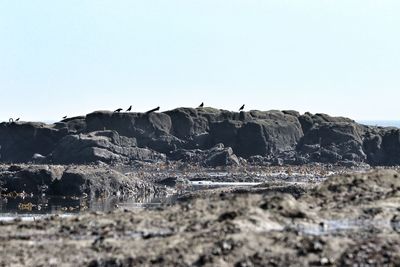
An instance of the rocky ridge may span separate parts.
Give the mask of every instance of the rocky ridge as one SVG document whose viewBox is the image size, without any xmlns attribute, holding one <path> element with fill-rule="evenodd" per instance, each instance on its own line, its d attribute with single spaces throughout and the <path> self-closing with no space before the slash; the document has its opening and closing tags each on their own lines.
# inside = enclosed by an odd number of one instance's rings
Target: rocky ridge
<svg viewBox="0 0 400 267">
<path fill-rule="evenodd" d="M 315 162 L 348 165 L 366 164 L 373 165 L 400 165 L 400 129 L 394 128 L 373 127 L 359 124 L 349 118 L 333 117 L 323 114 L 300 114 L 295 111 L 264 111 L 234 112 L 209 108 L 178 108 L 173 110 L 160 113 L 117 113 L 105 111 L 98 111 L 83 116 L 71 118 L 50 125 L 42 123 L 28 122 L 4 122 L 0 124 L 0 162 L 9 163 L 25 163 L 30 162 L 60 164 L 86 164 L 101 161 L 107 163 L 130 163 L 134 161 L 144 161 L 153 162 L 177 160 L 204 166 L 216 166 L 237 165 L 243 162 L 262 165 L 294 164 L 299 165 Z"/>
</svg>

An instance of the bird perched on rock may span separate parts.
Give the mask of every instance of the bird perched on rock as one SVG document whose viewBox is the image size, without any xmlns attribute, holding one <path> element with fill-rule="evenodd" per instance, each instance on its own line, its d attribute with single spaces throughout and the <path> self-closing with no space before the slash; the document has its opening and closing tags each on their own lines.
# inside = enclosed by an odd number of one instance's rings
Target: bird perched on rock
<svg viewBox="0 0 400 267">
<path fill-rule="evenodd" d="M 15 119 L 11 118 L 9 120 L 10 124 L 12 122 L 14 122 L 14 120 Z"/>
<path fill-rule="evenodd" d="M 67 117 L 68 116 L 64 116 L 63 118 L 62 116 L 62 119 L 66 119 Z"/>
<path fill-rule="evenodd" d="M 123 109 L 122 108 L 118 108 L 118 109 L 114 111 L 114 113 L 118 113 L 122 111 Z"/>
<path fill-rule="evenodd" d="M 204 107 L 204 103 L 202 102 L 199 106 L 198 108 L 203 108 Z"/>
<path fill-rule="evenodd" d="M 245 107 L 244 103 L 240 108 L 239 111 L 243 111 Z"/>
<path fill-rule="evenodd" d="M 148 114 L 152 113 L 156 111 L 159 111 L 160 109 L 160 107 L 156 107 L 158 108 L 155 108 L 146 112 L 146 114 Z"/>
<path fill-rule="evenodd" d="M 130 112 L 132 109 L 132 105 L 125 111 Z"/>
<path fill-rule="evenodd" d="M 20 119 L 21 118 L 18 118 L 14 121 L 18 122 Z"/>
</svg>

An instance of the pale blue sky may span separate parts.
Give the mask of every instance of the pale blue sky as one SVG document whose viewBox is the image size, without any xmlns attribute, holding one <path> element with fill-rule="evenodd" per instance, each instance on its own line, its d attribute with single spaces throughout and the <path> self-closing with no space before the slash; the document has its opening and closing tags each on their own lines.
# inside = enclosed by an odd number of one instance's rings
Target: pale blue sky
<svg viewBox="0 0 400 267">
<path fill-rule="evenodd" d="M 134 110 L 143 111 L 159 105 L 165 110 L 180 106 L 196 106 L 204 101 L 207 106 L 236 110 L 245 102 L 248 109 L 291 109 L 347 116 L 357 119 L 400 119 L 400 1 L 396 0 L 240 0 L 106 0 L 19 0 L 0 0 L 0 120 L 6 120 L 10 117 L 20 117 L 25 120 L 46 120 L 57 119 L 65 115 L 80 115 L 94 110 L 133 106 Z"/>
</svg>

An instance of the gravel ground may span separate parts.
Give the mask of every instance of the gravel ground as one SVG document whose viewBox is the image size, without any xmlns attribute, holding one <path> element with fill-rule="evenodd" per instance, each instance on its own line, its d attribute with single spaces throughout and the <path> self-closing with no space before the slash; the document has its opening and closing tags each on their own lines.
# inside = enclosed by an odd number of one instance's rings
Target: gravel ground
<svg viewBox="0 0 400 267">
<path fill-rule="evenodd" d="M 30 222 L 17 221 L 2 222 L 0 226 L 0 266 L 308 266 L 400 266 L 400 174 L 393 170 L 376 170 L 365 173 L 333 175 L 324 181 L 305 188 L 297 195 L 288 190 L 273 190 L 286 186 L 266 184 L 251 188 L 229 188 L 204 190 L 199 194 L 186 197 L 174 205 L 165 205 L 154 209 L 126 210 L 119 209 L 109 213 L 89 213 L 67 218 L 56 216 Z"/>
</svg>

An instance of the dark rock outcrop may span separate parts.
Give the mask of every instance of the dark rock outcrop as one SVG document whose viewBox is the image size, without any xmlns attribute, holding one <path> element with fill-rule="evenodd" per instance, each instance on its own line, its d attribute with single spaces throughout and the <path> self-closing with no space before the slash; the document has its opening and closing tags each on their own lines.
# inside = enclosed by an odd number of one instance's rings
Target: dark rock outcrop
<svg viewBox="0 0 400 267">
<path fill-rule="evenodd" d="M 56 146 L 51 155 L 51 158 L 54 163 L 72 163 L 79 164 L 100 161 L 107 163 L 117 162 L 118 163 L 128 163 L 133 160 L 148 161 L 161 161 L 165 160 L 165 155 L 159 153 L 145 148 L 140 148 L 136 146 L 136 139 L 127 137 L 121 136 L 115 131 L 98 131 L 85 134 L 69 135 L 63 138 Z M 72 158 L 71 155 L 75 155 Z"/>
<path fill-rule="evenodd" d="M 164 114 L 167 114 L 171 118 L 172 126 L 172 130 L 171 134 L 172 134 L 178 138 L 185 140 L 196 135 L 202 134 L 208 132 L 209 128 L 209 122 L 207 118 L 203 116 L 199 115 L 196 109 L 186 108 L 181 108 L 170 111 L 168 111 Z"/>
<path fill-rule="evenodd" d="M 312 161 L 316 161 L 330 163 L 334 163 L 345 160 L 360 162 L 364 162 L 367 158 L 363 149 L 363 135 L 364 131 L 363 127 L 351 122 L 322 122 L 314 125 L 305 135 L 299 143 L 297 149 L 300 152 L 309 155 Z"/>
<path fill-rule="evenodd" d="M 66 135 L 68 134 L 68 128 L 56 129 L 51 125 L 47 125 L 43 123 L 29 122 L 28 123 L 22 122 L 14 122 L 10 123 L 0 123 L 0 160 L 3 162 L 26 162 L 30 161 L 35 153 L 43 155 L 48 155 L 54 149 L 54 145 Z"/>
<path fill-rule="evenodd" d="M 156 138 L 170 133 L 172 126 L 171 118 L 167 115 L 163 113 L 118 113 L 112 112 L 100 111 L 91 113 L 86 116 L 86 132 L 100 131 L 105 130 L 113 130 L 119 133 L 120 135 L 130 137 L 137 137 L 139 145 L 145 145 L 148 140 L 152 138 Z"/>
<path fill-rule="evenodd" d="M 108 163 L 127 163 L 137 159 L 141 161 L 186 160 L 192 163 L 195 158 L 202 165 L 216 165 L 207 163 L 208 157 L 197 155 L 205 155 L 219 143 L 231 150 L 223 152 L 226 158 L 235 155 L 256 163 L 260 161 L 270 164 L 301 164 L 313 162 L 336 163 L 348 165 L 365 163 L 373 165 L 400 165 L 400 129 L 364 126 L 344 117 L 334 117 L 324 114 L 314 114 L 306 113 L 301 115 L 295 111 L 266 111 L 234 112 L 209 108 L 179 108 L 162 113 L 119 113 L 104 111 L 93 112 L 85 116 L 70 118 L 54 124 L 14 122 L 0 124 L 0 162 L 75 163 L 90 163 L 100 161 Z M 232 164 L 229 159 L 226 164 Z"/>
<path fill-rule="evenodd" d="M 0 167 L 0 183 L 2 186 L 3 193 L 10 193 L 15 192 L 19 193 L 24 192 L 28 194 L 41 195 L 41 194 L 63 196 L 81 196 L 85 194 L 94 197 L 114 195 L 122 195 L 153 194 L 158 193 L 161 189 L 136 177 L 130 177 L 104 166 L 100 168 L 92 166 L 71 166 L 49 165 L 17 165 L 6 168 L 4 166 Z"/>
<path fill-rule="evenodd" d="M 233 152 L 232 147 L 225 148 L 223 144 L 219 144 L 214 147 L 210 149 L 206 150 L 201 150 L 197 149 L 193 150 L 179 149 L 170 153 L 169 157 L 173 160 L 178 160 L 194 164 L 199 163 L 206 167 L 231 166 L 240 165 L 239 160 L 237 156 Z"/>
</svg>

